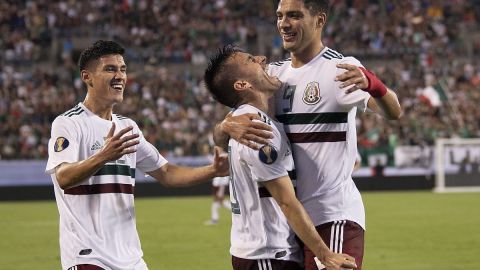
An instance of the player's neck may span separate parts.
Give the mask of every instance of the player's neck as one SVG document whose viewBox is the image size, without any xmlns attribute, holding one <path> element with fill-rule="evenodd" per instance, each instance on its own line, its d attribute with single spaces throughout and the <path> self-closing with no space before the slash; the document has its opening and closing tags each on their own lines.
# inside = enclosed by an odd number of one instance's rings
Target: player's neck
<svg viewBox="0 0 480 270">
<path fill-rule="evenodd" d="M 268 113 L 269 105 L 269 97 L 271 96 L 262 95 L 261 96 L 254 99 L 252 99 L 246 104 L 248 104 L 255 107 L 260 110 L 266 113 Z"/>
<path fill-rule="evenodd" d="M 96 115 L 103 119 L 108 120 L 112 120 L 112 117 L 113 105 L 109 104 L 101 104 L 103 103 L 97 101 L 93 98 L 91 98 L 88 94 L 83 102 L 83 104 L 85 107 Z"/>
<path fill-rule="evenodd" d="M 321 41 L 320 42 L 312 44 L 313 45 L 309 46 L 300 52 L 291 52 L 292 67 L 296 68 L 300 68 L 308 63 L 318 55 L 325 47 Z"/>
</svg>

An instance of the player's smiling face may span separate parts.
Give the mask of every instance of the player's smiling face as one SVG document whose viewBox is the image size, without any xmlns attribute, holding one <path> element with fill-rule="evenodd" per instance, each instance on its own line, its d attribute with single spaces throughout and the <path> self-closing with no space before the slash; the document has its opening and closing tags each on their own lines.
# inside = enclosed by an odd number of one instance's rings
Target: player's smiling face
<svg viewBox="0 0 480 270">
<path fill-rule="evenodd" d="M 104 55 L 98 59 L 96 64 L 92 65 L 91 71 L 89 71 L 90 75 L 90 83 L 86 83 L 90 86 L 89 95 L 95 96 L 95 99 L 107 104 L 112 105 L 123 101 L 123 95 L 127 79 L 126 65 L 122 56 L 118 54 Z"/>
<path fill-rule="evenodd" d="M 310 11 L 305 6 L 303 0 L 280 0 L 276 13 L 277 17 L 277 27 L 282 39 L 284 48 L 288 51 L 294 53 L 301 53 L 310 47 L 312 47 L 312 42 L 320 42 L 321 28 L 318 24 L 318 17 L 312 15 Z"/>
<path fill-rule="evenodd" d="M 233 58 L 236 62 L 240 71 L 239 75 L 241 79 L 247 81 L 251 84 L 258 90 L 271 92 L 275 91 L 280 88 L 282 83 L 277 77 L 269 76 L 266 72 L 267 65 L 265 56 L 253 56 L 250 54 L 242 52 L 235 53 Z"/>
</svg>

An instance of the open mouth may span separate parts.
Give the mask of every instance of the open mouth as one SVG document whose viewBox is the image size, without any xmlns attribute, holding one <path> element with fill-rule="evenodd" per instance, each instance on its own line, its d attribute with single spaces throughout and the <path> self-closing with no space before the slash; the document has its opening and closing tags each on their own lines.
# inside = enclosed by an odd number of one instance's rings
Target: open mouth
<svg viewBox="0 0 480 270">
<path fill-rule="evenodd" d="M 114 89 L 118 91 L 123 91 L 124 87 L 122 83 L 116 82 L 117 83 L 113 83 L 112 82 L 111 87 Z"/>
<path fill-rule="evenodd" d="M 282 36 L 284 41 L 289 42 L 294 40 L 296 36 L 296 33 L 283 33 Z"/>
</svg>

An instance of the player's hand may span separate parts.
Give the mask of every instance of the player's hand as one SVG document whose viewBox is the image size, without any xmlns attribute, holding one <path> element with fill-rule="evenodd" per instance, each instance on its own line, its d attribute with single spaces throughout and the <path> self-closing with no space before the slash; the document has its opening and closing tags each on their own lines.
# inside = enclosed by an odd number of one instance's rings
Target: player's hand
<svg viewBox="0 0 480 270">
<path fill-rule="evenodd" d="M 215 146 L 214 151 L 214 158 L 213 167 L 217 174 L 216 177 L 220 177 L 229 175 L 229 164 L 228 157 L 226 154 L 222 155 L 221 152 L 221 148 L 217 146 Z"/>
<path fill-rule="evenodd" d="M 369 87 L 369 82 L 366 76 L 358 66 L 347 64 L 337 64 L 337 67 L 347 70 L 335 78 L 335 81 L 339 81 L 342 82 L 339 87 L 343 89 L 348 88 L 345 93 L 350 93 L 355 91 L 359 89 L 365 89 Z"/>
<path fill-rule="evenodd" d="M 255 150 L 259 150 L 259 145 L 264 145 L 269 143 L 269 139 L 274 138 L 271 132 L 272 128 L 268 125 L 262 122 L 254 121 L 252 120 L 263 120 L 258 114 L 249 113 L 237 116 L 232 116 L 230 112 L 226 117 L 222 123 L 222 130 L 226 133 L 232 138 L 240 143 L 245 145 Z"/>
<path fill-rule="evenodd" d="M 139 134 L 132 134 L 123 136 L 134 129 L 131 126 L 123 129 L 114 136 L 115 128 L 115 123 L 112 122 L 112 126 L 110 130 L 105 139 L 105 143 L 103 147 L 98 154 L 100 156 L 107 162 L 116 160 L 120 158 L 124 155 L 129 154 L 136 152 L 136 148 L 134 146 L 139 144 L 139 139 L 138 141 Z"/>
<path fill-rule="evenodd" d="M 349 255 L 345 254 L 340 254 L 332 252 L 330 252 L 323 258 L 322 262 L 316 257 L 314 258 L 317 265 L 317 268 L 321 270 L 323 269 L 332 270 L 344 270 L 353 269 L 357 267 L 356 262 L 355 264 L 355 259 Z"/>
</svg>

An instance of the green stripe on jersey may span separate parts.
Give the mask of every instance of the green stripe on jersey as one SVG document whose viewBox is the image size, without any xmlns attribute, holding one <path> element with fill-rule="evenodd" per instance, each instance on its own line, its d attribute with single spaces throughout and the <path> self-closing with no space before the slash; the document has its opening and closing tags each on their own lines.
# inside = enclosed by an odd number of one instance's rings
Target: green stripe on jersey
<svg viewBox="0 0 480 270">
<path fill-rule="evenodd" d="M 277 115 L 276 117 L 278 121 L 286 125 L 303 124 L 316 124 L 339 123 L 348 123 L 348 113 L 340 112 L 329 112 L 327 113 L 303 113 L 289 114 Z"/>
<path fill-rule="evenodd" d="M 95 176 L 108 175 L 120 175 L 129 176 L 133 178 L 135 178 L 135 168 L 131 168 L 127 165 L 119 165 L 115 164 L 117 165 L 105 165 L 98 171 L 93 175 Z"/>
</svg>

